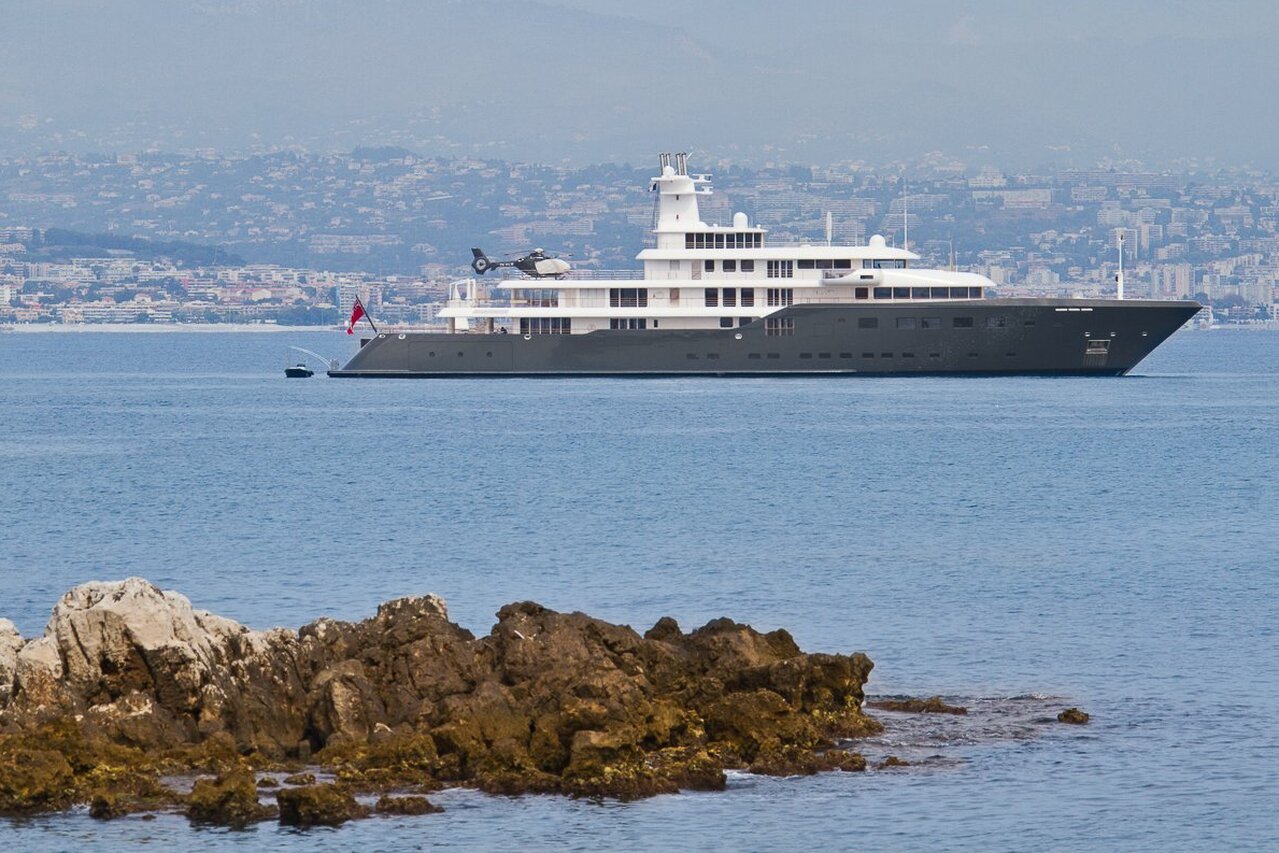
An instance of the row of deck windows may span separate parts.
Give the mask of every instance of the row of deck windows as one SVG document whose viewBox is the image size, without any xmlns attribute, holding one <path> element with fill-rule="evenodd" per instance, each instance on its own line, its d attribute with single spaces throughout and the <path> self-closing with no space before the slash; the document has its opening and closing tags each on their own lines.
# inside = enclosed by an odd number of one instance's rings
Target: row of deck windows
<svg viewBox="0 0 1279 853">
<path fill-rule="evenodd" d="M 735 272 L 740 271 L 746 273 L 753 273 L 755 269 L 755 261 L 747 258 L 739 261 L 734 259 L 725 259 L 720 262 L 720 267 L 722 272 Z M 712 259 L 708 259 L 703 261 L 703 269 L 707 272 L 714 272 L 716 268 L 716 261 Z"/>
<path fill-rule="evenodd" d="M 855 262 L 851 259 L 800 259 L 796 260 L 772 260 L 766 261 L 768 277 L 793 277 L 793 269 L 808 270 L 852 270 Z M 723 259 L 718 261 L 720 270 L 724 272 L 754 272 L 756 262 L 752 259 Z M 888 259 L 863 259 L 859 268 L 872 269 L 899 269 L 908 267 L 906 260 Z M 703 259 L 703 269 L 707 272 L 715 272 L 717 263 L 716 259 Z"/>
<path fill-rule="evenodd" d="M 739 290 L 735 288 L 705 288 L 704 293 L 704 303 L 706 307 L 717 307 L 721 305 L 725 307 L 737 307 L 739 303 Z M 740 307 L 755 307 L 755 293 L 754 288 L 740 288 Z"/>
<path fill-rule="evenodd" d="M 571 334 L 571 318 L 520 318 L 520 334 Z"/>
<path fill-rule="evenodd" d="M 685 249 L 722 249 L 761 248 L 763 235 L 757 232 L 751 233 L 686 233 Z"/>
<path fill-rule="evenodd" d="M 609 293 L 609 307 L 648 307 L 648 290 L 644 288 L 610 288 Z"/>
</svg>

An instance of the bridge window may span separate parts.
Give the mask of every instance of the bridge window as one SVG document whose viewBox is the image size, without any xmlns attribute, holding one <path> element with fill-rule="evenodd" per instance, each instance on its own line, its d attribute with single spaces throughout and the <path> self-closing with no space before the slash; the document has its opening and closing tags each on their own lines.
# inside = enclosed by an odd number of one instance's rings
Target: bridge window
<svg viewBox="0 0 1279 853">
<path fill-rule="evenodd" d="M 766 336 L 794 336 L 794 322 L 793 318 L 767 318 L 765 322 L 765 332 Z"/>
<path fill-rule="evenodd" d="M 770 260 L 766 262 L 767 264 L 767 278 L 793 278 L 794 274 L 794 261 L 788 260 Z"/>
<path fill-rule="evenodd" d="M 537 307 L 559 307 L 559 290 L 522 289 L 513 291 L 513 301 L 517 303 L 523 302 L 526 306 Z"/>
<path fill-rule="evenodd" d="M 610 288 L 609 293 L 609 307 L 648 307 L 648 293 L 647 288 Z"/>
<path fill-rule="evenodd" d="M 793 288 L 767 288 L 767 305 L 772 307 L 783 306 L 788 306 L 793 304 Z"/>
<path fill-rule="evenodd" d="M 876 287 L 874 290 L 874 298 L 878 300 L 881 299 L 892 299 L 892 289 L 885 287 Z"/>
<path fill-rule="evenodd" d="M 894 299 L 910 299 L 910 288 L 906 287 L 894 287 L 892 290 Z"/>
<path fill-rule="evenodd" d="M 906 268 L 906 260 L 871 259 L 863 262 L 864 268 L 872 268 L 881 269 Z"/>
<path fill-rule="evenodd" d="M 520 334 L 571 334 L 571 318 L 520 318 Z"/>
</svg>

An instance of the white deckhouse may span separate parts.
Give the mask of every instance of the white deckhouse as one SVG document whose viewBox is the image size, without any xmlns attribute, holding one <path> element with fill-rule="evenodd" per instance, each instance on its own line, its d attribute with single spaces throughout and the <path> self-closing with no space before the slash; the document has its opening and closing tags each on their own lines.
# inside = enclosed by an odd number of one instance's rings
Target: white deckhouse
<svg viewBox="0 0 1279 853">
<path fill-rule="evenodd" d="M 911 267 L 918 255 L 889 245 L 877 234 L 864 246 L 834 246 L 820 243 L 768 244 L 765 229 L 750 225 L 745 213 L 735 213 L 731 226 L 707 225 L 699 216 L 698 197 L 711 194 L 710 175 L 688 175 L 686 154 L 661 154 L 659 175 L 652 179 L 652 189 L 658 193 L 655 245 L 638 253 L 643 272 L 573 270 L 559 277 L 518 276 L 487 286 L 472 278 L 454 283 L 447 306 L 439 312 L 451 333 L 468 330 L 490 333 L 506 330 L 522 334 L 583 334 L 602 329 L 715 329 L 742 326 L 791 305 L 983 299 L 991 281 L 977 274 Z"/>
</svg>

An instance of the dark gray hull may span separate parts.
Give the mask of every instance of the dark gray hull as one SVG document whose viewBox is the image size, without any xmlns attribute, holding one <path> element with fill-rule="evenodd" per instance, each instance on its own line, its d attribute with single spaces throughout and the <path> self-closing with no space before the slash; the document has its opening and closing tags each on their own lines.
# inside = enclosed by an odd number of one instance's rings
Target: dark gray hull
<svg viewBox="0 0 1279 853">
<path fill-rule="evenodd" d="M 739 328 L 706 330 L 604 330 L 572 335 L 511 335 L 415 333 L 381 334 L 361 342 L 361 350 L 343 367 L 328 374 L 335 377 L 396 377 L 764 375 L 1124 375 L 1201 309 L 1199 303 L 1184 301 L 1021 299 L 992 299 L 976 301 L 794 305 L 769 316 L 794 319 L 793 335 L 767 335 L 763 319 Z"/>
</svg>

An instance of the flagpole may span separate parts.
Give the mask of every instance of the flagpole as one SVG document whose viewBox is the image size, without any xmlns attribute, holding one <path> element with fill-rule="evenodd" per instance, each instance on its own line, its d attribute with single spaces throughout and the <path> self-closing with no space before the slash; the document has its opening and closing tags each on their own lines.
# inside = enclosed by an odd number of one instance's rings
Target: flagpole
<svg viewBox="0 0 1279 853">
<path fill-rule="evenodd" d="M 362 310 L 364 317 L 369 323 L 374 333 L 378 333 L 377 327 L 372 320 L 371 315 L 358 296 L 357 296 L 355 301 L 359 304 Z"/>
</svg>

